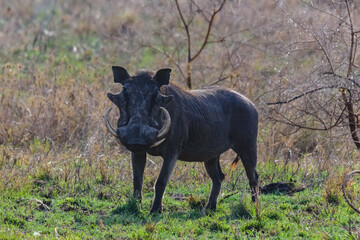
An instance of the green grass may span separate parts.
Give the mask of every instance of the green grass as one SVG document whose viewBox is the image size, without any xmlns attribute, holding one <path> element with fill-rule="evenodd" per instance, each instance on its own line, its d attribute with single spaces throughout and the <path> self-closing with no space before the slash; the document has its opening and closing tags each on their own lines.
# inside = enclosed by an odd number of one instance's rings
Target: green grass
<svg viewBox="0 0 360 240">
<path fill-rule="evenodd" d="M 259 218 L 255 213 L 255 205 L 251 203 L 247 185 L 240 184 L 236 189 L 241 192 L 229 197 L 223 198 L 234 191 L 228 191 L 232 178 L 225 181 L 216 212 L 204 213 L 202 209 L 210 189 L 210 180 L 201 184 L 196 180 L 185 187 L 182 183 L 170 182 L 164 198 L 163 213 L 154 215 L 149 214 L 152 199 L 154 194 L 152 190 L 145 190 L 142 204 L 131 198 L 131 181 L 127 181 L 117 185 L 115 189 L 111 189 L 100 181 L 90 181 L 68 185 L 60 180 L 54 179 L 43 173 L 39 173 L 34 180 L 24 185 L 16 191 L 2 190 L 0 200 L 0 239 L 49 239 L 116 239 L 120 238 L 131 239 L 233 239 L 256 238 L 286 239 L 295 238 L 320 239 L 333 239 L 356 238 L 359 234 L 360 216 L 348 207 L 341 197 L 337 204 L 328 201 L 321 186 L 310 187 L 303 191 L 290 196 L 279 194 L 260 195 L 261 206 Z M 264 165 L 259 167 L 264 170 Z"/>
</svg>

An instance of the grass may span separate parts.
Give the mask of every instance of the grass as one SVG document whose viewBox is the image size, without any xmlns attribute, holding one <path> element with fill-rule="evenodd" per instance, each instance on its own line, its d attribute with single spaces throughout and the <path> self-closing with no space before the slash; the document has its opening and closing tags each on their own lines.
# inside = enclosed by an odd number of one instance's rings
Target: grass
<svg viewBox="0 0 360 240">
<path fill-rule="evenodd" d="M 273 17 L 281 14 L 273 7 L 264 8 L 265 1 L 254 2 L 247 7 L 238 9 L 239 16 L 247 18 L 255 24 L 251 27 L 235 16 L 231 6 L 224 10 L 228 17 L 216 20 L 218 25 L 212 32 L 214 41 L 224 34 L 220 29 L 249 29 L 238 36 L 243 43 L 236 53 L 236 60 L 228 64 L 226 56 L 230 54 L 230 45 L 238 45 L 237 33 L 223 45 L 213 44 L 203 51 L 203 59 L 193 64 L 194 86 L 207 85 L 217 80 L 224 64 L 235 68 L 224 71 L 224 76 L 231 74 L 231 78 L 220 83 L 246 94 L 259 107 L 260 119 L 258 148 L 259 152 L 258 170 L 262 186 L 275 182 L 292 182 L 297 186 L 306 186 L 306 190 L 290 196 L 277 192 L 260 196 L 260 215 L 256 216 L 255 205 L 251 203 L 246 174 L 240 164 L 234 171 L 230 171 L 230 164 L 235 155 L 231 151 L 222 155 L 221 164 L 226 175 L 216 212 L 203 212 L 212 185 L 202 164 L 178 162 L 164 196 L 163 214 L 150 216 L 149 211 L 154 194 L 153 187 L 161 167 L 161 159 L 148 156 L 144 182 L 143 201 L 140 206 L 132 197 L 132 175 L 129 153 L 104 130 L 103 115 L 110 103 L 106 97 L 106 92 L 119 92 L 121 88 L 113 83 L 111 65 L 122 65 L 132 72 L 140 68 L 154 70 L 164 67 L 173 67 L 172 80 L 185 85 L 175 63 L 186 59 L 186 42 L 179 42 L 184 35 L 179 19 L 174 18 L 170 3 L 155 4 L 151 1 L 138 1 L 132 2 L 112 1 L 108 4 L 97 2 L 86 4 L 82 1 L 58 1 L 53 16 L 50 5 L 41 8 L 37 0 L 19 4 L 15 1 L 2 1 L 0 7 L 3 11 L 0 17 L 1 26 L 0 77 L 0 239 L 254 239 L 299 239 L 358 239 L 360 235 L 360 216 L 347 206 L 341 193 L 341 185 L 347 172 L 359 168 L 359 152 L 355 150 L 346 130 L 339 128 L 320 133 L 312 131 L 295 131 L 292 127 L 281 125 L 266 119 L 267 110 L 259 98 L 263 93 L 275 91 L 272 86 L 278 75 L 275 69 L 279 69 L 285 64 L 275 47 L 264 53 L 257 53 L 279 42 L 290 43 L 294 29 L 286 29 L 286 25 L 270 29 Z M 300 64 L 310 69 L 314 56 L 299 52 L 294 65 L 288 65 L 291 80 L 307 74 L 296 68 Z M 356 177 L 348 183 L 348 195 L 359 207 L 360 179 Z M 195 22 L 190 31 L 200 31 L 193 40 L 195 49 L 207 29 Z M 172 58 L 150 48 L 140 47 L 149 44 L 161 50 L 166 49 L 173 54 Z M 271 11 L 260 15 L 268 19 L 269 25 L 263 24 L 264 18 L 257 19 L 257 9 Z M 303 5 L 293 2 L 288 6 L 298 9 Z M 279 33 L 288 35 L 276 38 Z M 260 46 L 256 49 L 249 42 Z"/>
<path fill-rule="evenodd" d="M 149 214 L 149 208 L 153 193 L 149 192 L 145 194 L 142 209 L 135 200 L 126 197 L 119 200 L 106 199 L 90 195 L 74 196 L 60 194 L 48 198 L 38 191 L 29 191 L 5 193 L 1 196 L 0 233 L 1 238 L 9 238 L 13 237 L 27 239 L 35 238 L 37 233 L 46 238 L 55 238 L 57 233 L 61 239 L 113 239 L 121 237 L 135 239 L 163 239 L 176 238 L 199 239 L 212 238 L 216 239 L 254 237 L 261 238 L 266 237 L 283 239 L 303 237 L 308 238 L 346 238 L 358 236 L 360 219 L 343 201 L 339 204 L 328 204 L 322 195 L 322 191 L 318 189 L 311 189 L 293 196 L 279 196 L 273 195 L 261 196 L 261 206 L 260 218 L 256 218 L 254 206 L 241 195 L 234 196 L 222 202 L 215 213 L 203 216 L 201 209 L 195 208 L 187 201 L 174 200 L 172 196 L 166 195 L 164 200 L 165 205 L 163 214 L 154 216 Z M 202 192 L 201 187 L 195 191 Z M 352 232 L 346 231 L 348 226 Z"/>
<path fill-rule="evenodd" d="M 287 239 L 291 238 L 330 239 L 358 238 L 360 233 L 360 216 L 347 206 L 340 191 L 341 179 L 330 178 L 325 174 L 318 172 L 311 178 L 307 177 L 311 174 L 310 168 L 293 175 L 297 164 L 288 164 L 260 163 L 258 168 L 262 185 L 266 185 L 268 176 L 275 175 L 275 181 L 288 181 L 290 175 L 297 181 L 308 185 L 307 189 L 292 196 L 275 193 L 260 196 L 261 207 L 259 218 L 255 212 L 255 205 L 251 203 L 246 177 L 241 166 L 232 172 L 226 160 L 222 163 L 226 176 L 219 199 L 217 211 L 204 213 L 203 209 L 211 188 L 210 179 L 206 176 L 200 164 L 191 164 L 193 170 L 189 171 L 189 163 L 179 162 L 165 194 L 162 214 L 151 215 L 149 212 L 154 193 L 152 187 L 159 170 L 154 164 L 160 164 L 159 159 L 153 159 L 153 163 L 148 163 L 145 176 L 143 201 L 141 205 L 131 197 L 132 188 L 131 171 L 128 154 L 112 158 L 103 157 L 102 162 L 89 164 L 79 158 L 65 162 L 58 162 L 51 164 L 53 151 L 49 142 L 34 139 L 29 148 L 29 155 L 22 153 L 24 159 L 1 161 L 2 171 L 7 168 L 9 173 L 15 174 L 12 181 L 2 181 L 0 203 L 0 239 L 116 239 L 120 238 L 131 239 L 223 239 L 264 238 Z M 25 158 L 40 155 L 39 165 L 26 165 Z M 352 182 L 350 191 L 355 193 L 360 187 L 359 182 Z M 111 166 L 118 166 L 120 161 L 122 165 L 121 171 L 110 172 Z M 6 152 L 11 150 L 2 146 L 2 160 L 6 158 Z M 68 152 L 57 150 L 58 157 L 62 159 Z M 182 179 L 176 180 L 185 171 L 189 172 Z M 20 169 L 23 174 L 16 175 L 15 171 Z M 98 168 L 102 163 L 104 169 Z M 45 167 L 50 163 L 51 168 Z M 192 171 L 197 172 L 195 177 Z M 329 186 L 333 189 L 330 193 Z"/>
</svg>

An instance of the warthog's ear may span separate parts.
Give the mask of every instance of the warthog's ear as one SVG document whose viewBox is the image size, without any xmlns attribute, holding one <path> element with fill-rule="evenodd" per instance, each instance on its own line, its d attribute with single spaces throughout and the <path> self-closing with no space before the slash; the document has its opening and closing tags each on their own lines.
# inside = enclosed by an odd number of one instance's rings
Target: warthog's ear
<svg viewBox="0 0 360 240">
<path fill-rule="evenodd" d="M 119 83 L 123 84 L 124 82 L 130 78 L 130 76 L 127 71 L 127 70 L 121 67 L 117 66 L 112 66 L 112 69 L 114 77 L 114 81 L 115 83 Z"/>
<path fill-rule="evenodd" d="M 158 70 L 153 79 L 156 81 L 159 88 L 163 85 L 167 85 L 169 84 L 170 76 L 171 69 L 167 68 L 162 69 Z"/>
</svg>

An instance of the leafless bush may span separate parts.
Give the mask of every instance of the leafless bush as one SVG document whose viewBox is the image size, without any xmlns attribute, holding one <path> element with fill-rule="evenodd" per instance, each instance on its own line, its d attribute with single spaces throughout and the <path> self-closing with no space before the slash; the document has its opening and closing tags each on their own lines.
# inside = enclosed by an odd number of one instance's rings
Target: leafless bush
<svg viewBox="0 0 360 240">
<path fill-rule="evenodd" d="M 357 36 L 360 30 L 355 29 L 359 22 L 358 16 L 359 9 L 358 2 L 334 1 L 303 2 L 303 8 L 299 10 L 291 7 L 289 2 L 281 1 L 277 4 L 284 17 L 284 24 L 291 34 L 287 35 L 286 44 L 279 45 L 277 51 L 286 51 L 284 58 L 284 65 L 279 67 L 277 76 L 274 80 L 275 86 L 271 92 L 265 95 L 272 96 L 267 100 L 268 110 L 268 116 L 275 121 L 287 124 L 292 127 L 290 131 L 295 132 L 301 129 L 320 131 L 329 131 L 335 128 L 339 129 L 339 134 L 345 134 L 346 128 L 350 129 L 350 135 L 358 150 L 360 146 L 358 135 L 359 127 L 357 117 L 360 86 L 358 76 L 359 72 L 357 46 Z"/>
</svg>

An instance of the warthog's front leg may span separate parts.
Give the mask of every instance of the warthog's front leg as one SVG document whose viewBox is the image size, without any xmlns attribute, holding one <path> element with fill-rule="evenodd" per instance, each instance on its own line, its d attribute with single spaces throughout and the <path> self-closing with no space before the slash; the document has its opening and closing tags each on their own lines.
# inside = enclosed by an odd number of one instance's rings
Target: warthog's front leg
<svg viewBox="0 0 360 240">
<path fill-rule="evenodd" d="M 177 157 L 173 156 L 171 157 L 164 157 L 164 159 L 160 174 L 156 182 L 155 187 L 155 198 L 150 212 L 152 213 L 156 212 L 160 213 L 162 209 L 162 200 L 165 189 L 172 172 L 174 167 L 176 163 Z"/>
<path fill-rule="evenodd" d="M 132 160 L 133 180 L 133 193 L 134 197 L 141 201 L 142 199 L 142 191 L 143 179 L 144 171 L 146 163 L 146 153 L 132 153 Z"/>
<path fill-rule="evenodd" d="M 217 200 L 219 194 L 221 189 L 221 183 L 225 177 L 221 170 L 219 160 L 219 155 L 218 157 L 205 161 L 204 163 L 206 170 L 210 177 L 212 181 L 212 187 L 208 203 L 205 209 L 216 210 Z"/>
</svg>

